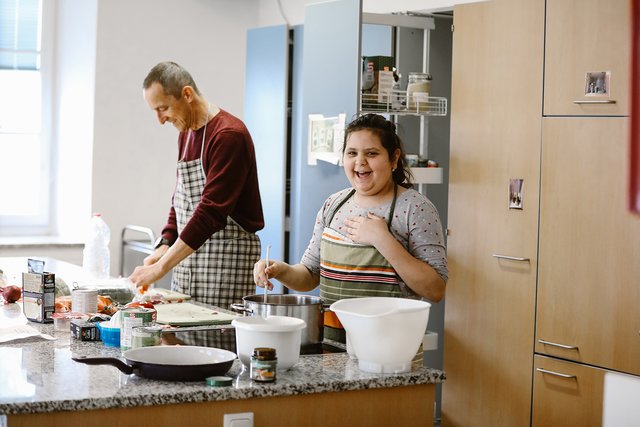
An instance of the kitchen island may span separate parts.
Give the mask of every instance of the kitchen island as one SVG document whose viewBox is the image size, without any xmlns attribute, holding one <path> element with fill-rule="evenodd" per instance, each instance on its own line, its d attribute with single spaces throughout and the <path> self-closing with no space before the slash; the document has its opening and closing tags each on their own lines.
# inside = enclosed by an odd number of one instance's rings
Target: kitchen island
<svg viewBox="0 0 640 427">
<path fill-rule="evenodd" d="M 90 366 L 73 361 L 71 356 L 121 356 L 120 349 L 106 346 L 101 342 L 76 340 L 66 331 L 55 331 L 52 324 L 29 323 L 31 327 L 56 339 L 50 340 L 36 337 L 0 344 L 0 413 L 8 427 L 31 426 L 63 426 L 68 427 L 94 425 L 123 426 L 222 426 L 224 414 L 253 412 L 255 426 L 324 426 L 343 425 L 390 426 L 433 425 L 435 384 L 445 381 L 445 373 L 415 363 L 410 372 L 397 374 L 373 374 L 360 371 L 356 362 L 345 353 L 301 355 L 298 363 L 288 371 L 278 371 L 276 383 L 257 383 L 250 380 L 248 370 L 236 359 L 227 375 L 233 378 L 232 386 L 208 387 L 205 382 L 169 382 L 146 379 L 135 375 L 126 375 L 113 366 L 103 365 Z M 2 305 L 5 320 L 20 315 L 17 304 Z"/>
</svg>

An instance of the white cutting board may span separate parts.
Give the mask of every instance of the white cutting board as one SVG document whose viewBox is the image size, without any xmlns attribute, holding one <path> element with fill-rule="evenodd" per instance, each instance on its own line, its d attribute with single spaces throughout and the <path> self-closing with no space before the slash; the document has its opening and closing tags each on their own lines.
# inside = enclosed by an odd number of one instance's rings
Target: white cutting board
<svg viewBox="0 0 640 427">
<path fill-rule="evenodd" d="M 154 307 L 157 312 L 156 323 L 165 324 L 176 326 L 190 326 L 205 325 L 228 324 L 240 315 L 223 313 L 207 308 L 195 305 L 184 301 L 183 303 L 159 304 Z"/>
</svg>

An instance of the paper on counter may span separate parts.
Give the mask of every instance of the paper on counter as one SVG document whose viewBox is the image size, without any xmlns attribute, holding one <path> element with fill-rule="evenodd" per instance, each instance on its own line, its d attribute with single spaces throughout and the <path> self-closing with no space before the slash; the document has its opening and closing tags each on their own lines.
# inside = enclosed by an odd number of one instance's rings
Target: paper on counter
<svg viewBox="0 0 640 427">
<path fill-rule="evenodd" d="M 40 333 L 37 329 L 31 326 L 27 325 L 11 325 L 13 326 L 0 327 L 0 343 L 4 343 L 17 340 L 28 338 L 40 338 L 48 340 L 55 340 L 56 338 L 49 335 Z"/>
</svg>

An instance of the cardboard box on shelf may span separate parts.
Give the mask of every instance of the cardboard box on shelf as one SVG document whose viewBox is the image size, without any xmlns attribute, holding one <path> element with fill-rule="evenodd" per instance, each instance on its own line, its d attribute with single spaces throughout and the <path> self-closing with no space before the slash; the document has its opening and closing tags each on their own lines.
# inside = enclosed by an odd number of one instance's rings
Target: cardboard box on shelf
<svg viewBox="0 0 640 427">
<path fill-rule="evenodd" d="M 394 57 L 382 56 L 363 56 L 362 75 L 362 84 L 363 104 L 368 104 L 387 103 L 388 94 L 391 90 L 395 81 L 394 74 L 395 61 Z"/>
</svg>

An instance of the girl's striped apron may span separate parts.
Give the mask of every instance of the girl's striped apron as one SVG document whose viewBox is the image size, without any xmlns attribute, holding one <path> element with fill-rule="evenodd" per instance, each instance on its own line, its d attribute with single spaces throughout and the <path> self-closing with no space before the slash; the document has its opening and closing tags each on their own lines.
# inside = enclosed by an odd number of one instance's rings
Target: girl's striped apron
<svg viewBox="0 0 640 427">
<path fill-rule="evenodd" d="M 375 247 L 354 242 L 331 227 L 331 222 L 336 213 L 356 191 L 352 189 L 330 214 L 323 231 L 320 248 L 320 296 L 324 303 L 330 304 L 341 299 L 350 298 L 378 296 L 391 297 L 401 297 L 405 296 L 400 286 L 398 277 L 394 269 Z M 325 326 L 324 333 L 326 338 L 344 343 L 346 339 L 345 332 L 334 313 L 327 311 L 325 315 Z M 398 187 L 394 187 L 394 195 L 387 222 L 389 228 L 394 213 Z"/>
</svg>

